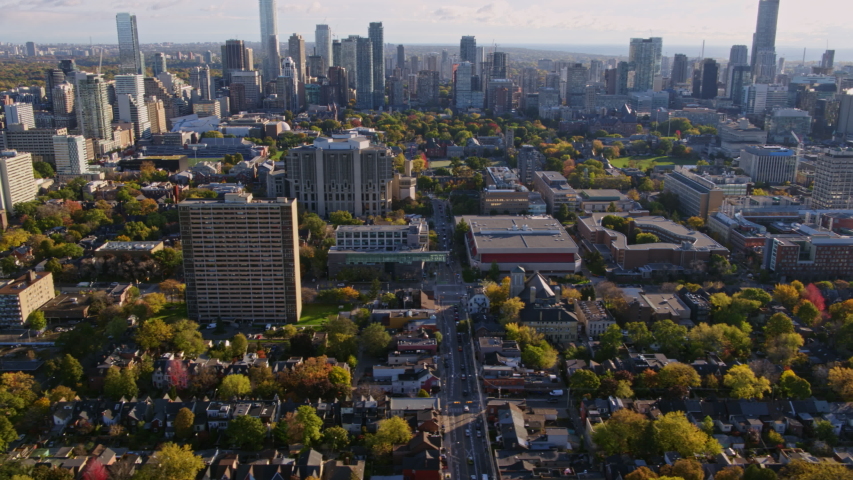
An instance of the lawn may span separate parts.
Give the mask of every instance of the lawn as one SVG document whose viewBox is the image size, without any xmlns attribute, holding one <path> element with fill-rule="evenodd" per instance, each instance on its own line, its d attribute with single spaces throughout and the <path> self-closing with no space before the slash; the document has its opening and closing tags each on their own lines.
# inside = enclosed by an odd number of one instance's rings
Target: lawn
<svg viewBox="0 0 853 480">
<path fill-rule="evenodd" d="M 339 312 L 338 305 L 322 304 L 303 304 L 301 316 L 297 326 L 304 326 L 323 325 L 329 316 L 337 314 Z M 344 309 L 341 311 L 348 311 L 352 309 L 351 305 L 344 305 Z"/>
<path fill-rule="evenodd" d="M 188 319 L 187 308 L 186 303 L 172 303 L 167 303 L 161 311 L 156 315 L 151 318 L 154 319 L 160 319 L 167 323 L 170 323 L 182 319 Z"/>
<path fill-rule="evenodd" d="M 191 152 L 188 156 L 188 163 L 191 168 L 200 162 L 204 161 L 219 162 L 223 161 L 224 157 L 212 158 L 202 158 L 204 157 L 194 158 Z"/>
<path fill-rule="evenodd" d="M 637 167 L 642 170 L 653 167 L 653 165 L 695 165 L 696 160 L 690 159 L 682 159 L 666 156 L 660 156 L 656 157 L 650 156 L 646 157 L 642 156 L 630 156 L 610 160 L 611 165 L 616 168 L 623 168 L 628 167 L 631 161 L 636 161 Z"/>
<path fill-rule="evenodd" d="M 443 168 L 441 167 L 448 168 L 450 165 L 451 161 L 449 160 L 430 160 L 429 163 L 429 167 L 434 169 L 437 168 Z"/>
</svg>

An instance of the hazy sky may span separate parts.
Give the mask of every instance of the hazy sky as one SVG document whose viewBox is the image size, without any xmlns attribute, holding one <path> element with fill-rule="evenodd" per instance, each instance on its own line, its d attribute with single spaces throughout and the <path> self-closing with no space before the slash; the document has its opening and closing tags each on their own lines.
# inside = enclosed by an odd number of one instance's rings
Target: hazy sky
<svg viewBox="0 0 853 480">
<path fill-rule="evenodd" d="M 369 21 L 384 22 L 386 42 L 457 44 L 461 35 L 476 35 L 480 44 L 548 44 L 577 45 L 608 44 L 627 45 L 629 37 L 662 36 L 665 45 L 700 45 L 703 39 L 710 45 L 750 44 L 756 21 L 758 0 L 655 0 L 644 2 L 634 0 L 584 1 L 548 0 L 519 1 L 491 0 L 436 0 L 432 1 L 392 0 L 314 1 L 278 0 L 278 30 L 283 39 L 296 31 L 312 42 L 315 23 L 328 23 L 339 38 L 352 34 L 366 35 Z M 121 0 L 0 0 L 0 41 L 70 42 L 88 43 L 90 35 L 95 43 L 117 43 L 114 16 L 117 11 L 136 13 L 142 43 L 166 42 L 220 41 L 230 38 L 259 41 L 257 0 L 150 0 L 146 2 Z M 823 50 L 828 40 L 831 48 L 852 47 L 853 25 L 849 21 L 849 0 L 810 0 L 806 3 L 782 0 L 776 45 Z"/>
</svg>

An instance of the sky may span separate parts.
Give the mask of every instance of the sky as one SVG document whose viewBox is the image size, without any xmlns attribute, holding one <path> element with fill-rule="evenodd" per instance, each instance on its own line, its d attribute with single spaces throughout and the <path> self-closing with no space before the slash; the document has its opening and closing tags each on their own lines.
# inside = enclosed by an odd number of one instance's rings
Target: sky
<svg viewBox="0 0 853 480">
<path fill-rule="evenodd" d="M 661 36 L 664 40 L 664 52 L 672 55 L 667 46 L 697 45 L 697 53 L 703 39 L 710 45 L 751 44 L 759 0 L 655 0 L 644 2 L 633 0 L 610 0 L 601 2 L 554 0 L 513 1 L 499 0 L 361 0 L 344 2 L 339 0 L 278 0 L 278 29 L 283 42 L 292 32 L 300 33 L 309 42 L 313 41 L 315 24 L 328 23 L 338 38 L 354 34 L 366 35 L 369 22 L 383 21 L 387 43 L 457 45 L 461 35 L 475 35 L 479 43 L 505 45 L 554 44 L 578 47 L 571 50 L 582 52 L 582 45 L 626 45 L 631 37 Z M 136 14 L 141 43 L 210 41 L 223 42 L 230 37 L 259 42 L 258 0 L 153 0 L 138 2 L 127 0 L 0 0 L 0 41 L 20 43 L 31 41 L 38 43 L 88 43 L 90 35 L 95 43 L 117 43 L 114 17 L 117 12 L 126 11 Z M 849 51 L 853 34 L 848 0 L 808 0 L 806 9 L 801 1 L 781 0 L 777 38 L 778 54 L 793 57 L 801 54 L 804 47 L 817 52 L 829 47 Z"/>
</svg>

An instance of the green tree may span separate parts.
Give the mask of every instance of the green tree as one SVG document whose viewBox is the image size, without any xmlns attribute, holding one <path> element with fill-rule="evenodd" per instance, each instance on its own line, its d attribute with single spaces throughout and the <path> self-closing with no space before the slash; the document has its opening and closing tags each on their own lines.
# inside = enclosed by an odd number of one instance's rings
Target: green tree
<svg viewBox="0 0 853 480">
<path fill-rule="evenodd" d="M 334 426 L 324 430 L 323 436 L 323 443 L 329 446 L 332 451 L 338 451 L 349 446 L 350 440 L 349 432 L 345 429 L 339 426 Z"/>
<path fill-rule="evenodd" d="M 12 424 L 6 416 L 0 416 L 0 452 L 3 452 L 7 451 L 10 444 L 18 438 L 18 434 Z"/>
<path fill-rule="evenodd" d="M 681 325 L 676 324 L 668 319 L 655 322 L 652 327 L 653 334 L 656 342 L 667 355 L 675 358 L 685 345 L 685 341 L 687 334 L 687 328 Z"/>
<path fill-rule="evenodd" d="M 174 424 L 176 437 L 180 439 L 187 439 L 193 434 L 194 414 L 189 408 L 184 407 L 179 410 L 175 418 Z"/>
<path fill-rule="evenodd" d="M 821 312 L 810 300 L 801 300 L 799 304 L 794 308 L 794 313 L 809 326 L 817 326 L 818 321 L 821 317 Z"/>
<path fill-rule="evenodd" d="M 756 464 L 751 464 L 745 469 L 742 480 L 777 480 L 778 476 L 774 471 L 768 468 L 764 468 L 760 467 Z"/>
<path fill-rule="evenodd" d="M 138 388 L 136 382 L 136 378 L 132 368 L 119 369 L 118 367 L 112 365 L 108 370 L 104 380 L 104 393 L 113 400 L 117 400 L 124 397 L 129 399 L 136 396 L 138 392 Z"/>
<path fill-rule="evenodd" d="M 28 315 L 27 322 L 31 330 L 41 331 L 45 329 L 47 324 L 44 313 L 39 310 L 35 310 Z"/>
<path fill-rule="evenodd" d="M 390 452 L 391 447 L 407 443 L 412 437 L 411 427 L 402 417 L 391 417 L 391 418 L 380 421 L 377 430 L 376 434 L 368 435 L 366 439 L 367 445 L 372 449 L 375 454 L 380 454 Z"/>
<path fill-rule="evenodd" d="M 240 398 L 251 393 L 251 382 L 247 376 L 240 374 L 233 374 L 225 377 L 222 381 L 219 388 L 219 397 L 224 400 L 229 400 L 233 398 Z"/>
<path fill-rule="evenodd" d="M 335 366 L 330 369 L 328 376 L 329 382 L 334 385 L 348 386 L 352 384 L 351 375 L 348 370 L 341 367 Z"/>
<path fill-rule="evenodd" d="M 323 421 L 316 413 L 315 409 L 308 405 L 303 405 L 298 408 L 296 414 L 296 420 L 301 426 L 303 434 L 303 443 L 308 446 L 316 444 L 322 437 L 321 429 L 323 425 Z"/>
<path fill-rule="evenodd" d="M 619 349 L 622 345 L 623 341 L 622 331 L 618 324 L 612 324 L 600 337 L 599 349 L 596 355 L 597 360 L 602 361 L 614 358 L 617 354 Z"/>
<path fill-rule="evenodd" d="M 204 463 L 201 457 L 194 454 L 189 445 L 180 446 L 173 443 L 167 443 L 152 456 L 141 472 L 134 476 L 134 480 L 194 480 L 199 472 L 204 468 Z"/>
<path fill-rule="evenodd" d="M 838 463 L 821 462 L 819 463 L 812 463 L 797 459 L 790 462 L 783 467 L 779 472 L 779 477 L 786 480 L 853 480 L 853 472 L 846 467 L 848 466 Z M 745 474 L 744 480 L 753 480 L 747 479 Z"/>
<path fill-rule="evenodd" d="M 784 284 L 777 284 L 774 289 L 773 294 L 773 298 L 791 311 L 800 299 L 800 292 L 794 285 Z"/>
<path fill-rule="evenodd" d="M 654 336 L 649 330 L 645 322 L 631 322 L 626 325 L 629 341 L 641 351 L 649 347 L 654 341 Z"/>
<path fill-rule="evenodd" d="M 679 362 L 674 362 L 666 365 L 658 372 L 657 378 L 659 386 L 663 388 L 682 387 L 690 388 L 697 387 L 701 384 L 701 378 L 694 368 L 687 364 Z"/>
<path fill-rule="evenodd" d="M 608 420 L 594 429 L 592 438 L 596 446 L 608 455 L 616 455 L 623 454 L 636 455 L 645 452 L 646 435 L 650 422 L 645 416 L 629 409 L 619 409 Z"/>
<path fill-rule="evenodd" d="M 159 350 L 163 347 L 172 339 L 173 333 L 173 328 L 160 319 L 151 319 L 143 323 L 139 328 L 136 335 L 136 341 L 138 345 L 147 350 Z"/>
<path fill-rule="evenodd" d="M 67 354 L 62 357 L 57 375 L 61 383 L 69 387 L 76 387 L 84 373 L 83 368 L 79 361 L 75 358 L 68 354 Z"/>
<path fill-rule="evenodd" d="M 240 449 L 251 450 L 258 450 L 262 448 L 264 439 L 266 436 L 266 429 L 261 420 L 258 418 L 247 415 L 241 415 L 234 418 L 229 422 L 226 433 L 230 441 Z"/>
<path fill-rule="evenodd" d="M 500 322 L 503 324 L 513 323 L 517 321 L 520 313 L 525 305 L 517 296 L 512 298 L 509 298 L 501 304 L 499 308 L 500 314 Z"/>
<path fill-rule="evenodd" d="M 659 452 L 675 451 L 684 457 L 691 457 L 696 454 L 711 455 L 717 455 L 723 450 L 717 440 L 709 436 L 686 418 L 683 412 L 670 412 L 660 417 L 652 424 L 653 438 Z"/>
<path fill-rule="evenodd" d="M 374 277 L 371 283 L 371 287 L 367 295 L 368 300 L 373 300 L 377 299 L 381 290 L 381 283 L 378 277 Z"/>
<path fill-rule="evenodd" d="M 537 345 L 527 345 L 522 351 L 522 362 L 529 367 L 539 370 L 544 370 L 552 368 L 558 359 L 558 352 L 554 349 L 546 342 L 542 342 Z"/>
<path fill-rule="evenodd" d="M 845 401 L 853 401 L 853 369 L 837 366 L 830 369 L 828 377 L 828 386 L 834 391 Z"/>
<path fill-rule="evenodd" d="M 231 349 L 231 355 L 235 357 L 242 357 L 246 353 L 248 346 L 248 341 L 245 335 L 241 333 L 237 333 L 231 340 L 230 351 Z"/>
<path fill-rule="evenodd" d="M 651 233 L 641 232 L 636 235 L 635 240 L 635 244 L 642 244 L 659 243 L 660 239 L 655 235 Z"/>
<path fill-rule="evenodd" d="M 424 398 L 429 398 L 430 396 L 429 392 L 423 389 L 420 389 L 417 393 L 417 397 Z"/>
<path fill-rule="evenodd" d="M 680 478 L 686 480 L 704 480 L 705 476 L 702 464 L 693 459 L 678 459 L 673 465 L 662 465 L 660 471 L 662 476 L 669 477 Z"/>
<path fill-rule="evenodd" d="M 350 212 L 340 210 L 342 211 L 336 211 L 329 214 L 330 223 L 335 226 L 346 225 L 359 225 L 363 223 L 359 220 L 354 218 Z"/>
<path fill-rule="evenodd" d="M 736 365 L 730 369 L 723 379 L 724 386 L 731 388 L 731 397 L 743 399 L 763 398 L 763 394 L 771 391 L 769 380 L 763 377 L 756 377 L 755 373 L 750 369 L 748 365 Z"/>
<path fill-rule="evenodd" d="M 386 352 L 391 341 L 391 336 L 380 323 L 371 323 L 360 334 L 360 341 L 366 351 L 371 355 L 378 356 Z"/>
<path fill-rule="evenodd" d="M 591 393 L 599 389 L 601 382 L 598 376 L 593 371 L 584 369 L 575 372 L 570 376 L 569 383 L 571 389 L 582 395 L 586 393 Z"/>
<path fill-rule="evenodd" d="M 779 392 L 786 397 L 798 399 L 806 399 L 812 396 L 811 386 L 808 381 L 798 376 L 792 370 L 785 370 L 782 374 L 778 383 Z"/>
</svg>

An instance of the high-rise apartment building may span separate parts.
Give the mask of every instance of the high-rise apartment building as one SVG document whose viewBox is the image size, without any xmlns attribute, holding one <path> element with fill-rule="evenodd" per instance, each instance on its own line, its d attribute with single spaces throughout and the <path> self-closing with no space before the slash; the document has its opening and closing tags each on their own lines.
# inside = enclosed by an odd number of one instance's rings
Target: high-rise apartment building
<svg viewBox="0 0 853 480">
<path fill-rule="evenodd" d="M 156 97 L 145 97 L 145 103 L 148 114 L 149 121 L 151 125 L 151 130 L 152 134 L 167 133 L 169 130 L 166 121 L 166 115 L 164 102 Z"/>
<path fill-rule="evenodd" d="M 0 151 L 0 208 L 9 212 L 14 212 L 14 205 L 35 200 L 37 191 L 33 175 L 32 154 L 26 152 L 8 151 Z"/>
<path fill-rule="evenodd" d="M 46 74 L 45 79 L 45 92 L 47 96 L 48 104 L 52 106 L 53 100 L 52 96 L 53 94 L 53 90 L 55 86 L 62 84 L 66 82 L 66 74 L 60 69 L 49 69 Z"/>
<path fill-rule="evenodd" d="M 469 62 L 475 65 L 483 59 L 477 59 L 477 51 L 476 38 L 473 36 L 462 36 L 460 43 L 460 55 L 459 62 Z"/>
<path fill-rule="evenodd" d="M 701 70 L 700 75 L 701 81 L 698 98 L 707 99 L 713 99 L 717 97 L 718 90 L 717 85 L 717 81 L 719 74 L 719 65 L 714 59 L 705 59 L 701 64 Z M 694 93 L 698 87 L 694 84 Z"/>
<path fill-rule="evenodd" d="M 101 141 L 110 142 L 114 140 L 113 130 L 111 126 L 113 114 L 109 101 L 107 86 L 102 77 L 95 74 L 83 74 L 77 80 L 75 87 L 76 97 L 77 123 L 82 135 L 87 138 Z"/>
<path fill-rule="evenodd" d="M 74 88 L 72 84 L 68 83 L 61 83 L 53 87 L 51 95 L 55 126 L 59 127 L 76 128 L 76 122 Z"/>
<path fill-rule="evenodd" d="M 836 135 L 843 137 L 853 134 L 853 89 L 849 89 L 841 92 L 839 96 L 839 114 L 836 126 Z"/>
<path fill-rule="evenodd" d="M 4 107 L 4 110 L 6 114 L 6 123 L 10 125 L 13 124 L 20 124 L 25 125 L 29 128 L 36 128 L 33 106 L 31 103 L 13 103 Z"/>
<path fill-rule="evenodd" d="M 815 162 L 814 191 L 811 204 L 814 209 L 850 209 L 853 205 L 853 149 L 826 149 L 819 154 Z"/>
<path fill-rule="evenodd" d="M 52 273 L 29 271 L 24 275 L 4 285 L 0 290 L 0 325 L 7 327 L 22 327 L 27 320 L 30 314 L 45 304 L 56 296 Z"/>
<path fill-rule="evenodd" d="M 379 108 L 385 106 L 385 91 L 384 30 L 381 22 L 372 22 L 369 26 L 369 38 L 371 42 L 372 54 L 373 96 L 373 108 Z"/>
<path fill-rule="evenodd" d="M 401 72 L 405 67 L 405 48 L 402 44 L 397 46 L 397 56 L 396 58 L 397 68 L 399 68 Z"/>
<path fill-rule="evenodd" d="M 603 73 L 604 69 L 604 63 L 599 60 L 590 60 L 589 73 L 588 81 L 591 83 L 597 83 L 601 82 L 601 77 Z"/>
<path fill-rule="evenodd" d="M 333 103 L 343 108 L 349 107 L 349 87 L 348 74 L 345 68 L 339 66 L 329 67 L 327 78 L 329 79 L 329 86 L 328 102 Z"/>
<path fill-rule="evenodd" d="M 758 65 L 766 63 L 766 57 L 759 63 L 759 53 L 763 51 L 770 52 L 775 56 L 775 45 L 777 29 L 778 12 L 780 4 L 780 0 L 759 0 L 758 14 L 756 28 L 753 39 L 750 62 L 754 75 L 758 75 L 759 72 Z M 773 61 L 775 67 L 775 57 Z"/>
<path fill-rule="evenodd" d="M 233 40 L 226 40 L 226 44 L 221 47 L 221 52 L 223 71 L 223 76 L 230 81 L 230 74 L 234 71 L 249 71 L 253 70 L 253 57 L 251 49 L 246 48 L 242 40 Z"/>
<path fill-rule="evenodd" d="M 545 159 L 544 155 L 531 145 L 522 145 L 517 154 L 517 158 L 519 171 L 519 181 L 525 184 L 529 185 L 533 182 L 534 176 L 534 172 L 542 170 Z"/>
<path fill-rule="evenodd" d="M 261 93 L 261 77 L 257 71 L 236 71 L 231 73 L 231 86 L 232 90 L 236 87 L 243 91 L 242 103 L 237 105 L 232 104 L 232 112 L 247 111 L 258 107 L 262 98 Z"/>
<path fill-rule="evenodd" d="M 690 75 L 688 59 L 686 55 L 682 54 L 675 54 L 672 64 L 671 78 L 671 84 L 674 85 L 682 84 L 686 83 Z"/>
<path fill-rule="evenodd" d="M 288 40 L 288 54 L 292 61 L 296 70 L 296 79 L 301 82 L 305 82 L 306 59 L 305 43 L 303 37 L 295 32 Z"/>
<path fill-rule="evenodd" d="M 162 73 L 167 72 L 167 65 L 166 56 L 163 52 L 159 52 L 154 54 L 153 58 L 152 67 L 153 74 L 155 77 Z"/>
<path fill-rule="evenodd" d="M 797 153 L 787 148 L 776 146 L 755 145 L 743 148 L 740 158 L 739 165 L 752 180 L 757 183 L 767 183 L 773 185 L 782 185 L 788 182 L 794 183 L 797 172 Z"/>
<path fill-rule="evenodd" d="M 342 40 L 342 66 L 348 71 L 348 80 L 350 84 L 350 88 L 354 89 L 358 89 L 358 77 L 359 73 L 358 68 L 358 35 L 351 35 Z"/>
<path fill-rule="evenodd" d="M 743 65 L 748 64 L 748 57 L 749 51 L 747 45 L 733 45 L 730 50 L 729 65 Z"/>
<path fill-rule="evenodd" d="M 314 54 L 323 57 L 326 66 L 332 66 L 333 57 L 332 50 L 332 33 L 330 28 L 328 25 L 321 24 L 316 25 L 315 34 L 315 50 Z"/>
<path fill-rule="evenodd" d="M 472 80 L 474 68 L 470 62 L 464 61 L 456 66 L 453 77 L 454 95 L 454 104 L 457 109 L 467 109 L 473 105 L 472 92 Z"/>
<path fill-rule="evenodd" d="M 508 72 L 509 54 L 505 52 L 495 52 L 489 55 L 492 57 L 492 68 L 491 79 L 504 79 L 508 78 Z"/>
<path fill-rule="evenodd" d="M 37 52 L 36 45 L 34 42 L 26 42 L 25 46 L 26 50 L 26 53 L 28 57 L 33 57 L 37 56 Z"/>
<path fill-rule="evenodd" d="M 418 73 L 418 83 L 417 90 L 418 100 L 421 105 L 437 105 L 439 98 L 439 71 L 423 70 Z"/>
<path fill-rule="evenodd" d="M 202 100 L 212 100 L 212 93 L 210 71 L 209 67 L 206 65 L 201 67 L 191 67 L 189 74 L 189 82 L 193 89 L 199 90 L 199 95 Z"/>
<path fill-rule="evenodd" d="M 344 133 L 315 139 L 312 145 L 306 145 L 290 149 L 284 158 L 288 195 L 296 198 L 304 209 L 324 217 L 332 212 L 341 210 L 351 212 L 354 216 L 383 215 L 391 210 L 393 170 L 392 166 L 393 158 L 392 152 L 384 146 L 371 145 L 367 138 L 351 133 Z"/>
<path fill-rule="evenodd" d="M 55 159 L 56 173 L 59 175 L 81 175 L 89 172 L 89 168 L 87 160 L 86 144 L 86 140 L 83 136 L 77 135 L 58 135 L 53 137 L 53 144 Z"/>
<path fill-rule="evenodd" d="M 662 38 L 658 37 L 653 37 L 649 38 L 633 38 L 630 40 L 629 57 L 629 61 L 634 65 L 635 73 L 633 91 L 645 91 L 652 90 L 654 85 L 654 78 L 661 73 Z"/>
<path fill-rule="evenodd" d="M 282 69 L 282 74 L 276 81 L 276 93 L 281 103 L 281 108 L 293 112 L 297 112 L 301 110 L 302 104 L 299 95 L 298 67 L 291 57 L 287 57 L 283 60 Z"/>
<path fill-rule="evenodd" d="M 732 100 L 733 105 L 739 106 L 743 104 L 743 97 L 744 89 L 748 87 L 751 83 L 751 67 L 747 64 L 739 65 L 730 66 L 729 70 L 729 74 L 726 87 L 726 96 Z"/>
<path fill-rule="evenodd" d="M 118 36 L 120 72 L 124 73 L 133 74 L 144 74 L 145 70 L 143 58 L 139 45 L 136 16 L 129 13 L 117 13 L 116 18 Z"/>
<path fill-rule="evenodd" d="M 374 108 L 373 67 L 372 41 L 368 38 L 363 38 L 359 37 L 356 43 L 356 59 L 357 83 L 356 87 L 357 95 L 357 99 L 356 108 L 369 110 Z"/>
<path fill-rule="evenodd" d="M 128 75 L 115 75 L 115 85 L 116 99 L 118 106 L 120 120 L 126 122 L 132 122 L 136 139 L 151 138 L 151 126 L 148 117 L 148 112 L 144 100 L 145 92 L 143 75 L 128 74 Z"/>
<path fill-rule="evenodd" d="M 186 200 L 178 204 L 178 211 L 184 261 L 183 265 L 186 284 L 186 299 L 189 316 L 198 321 L 211 322 L 225 320 L 255 323 L 295 323 L 301 315 L 301 290 L 296 200 L 285 198 L 257 200 L 250 194 L 228 193 L 221 200 L 199 199 Z"/>
</svg>

